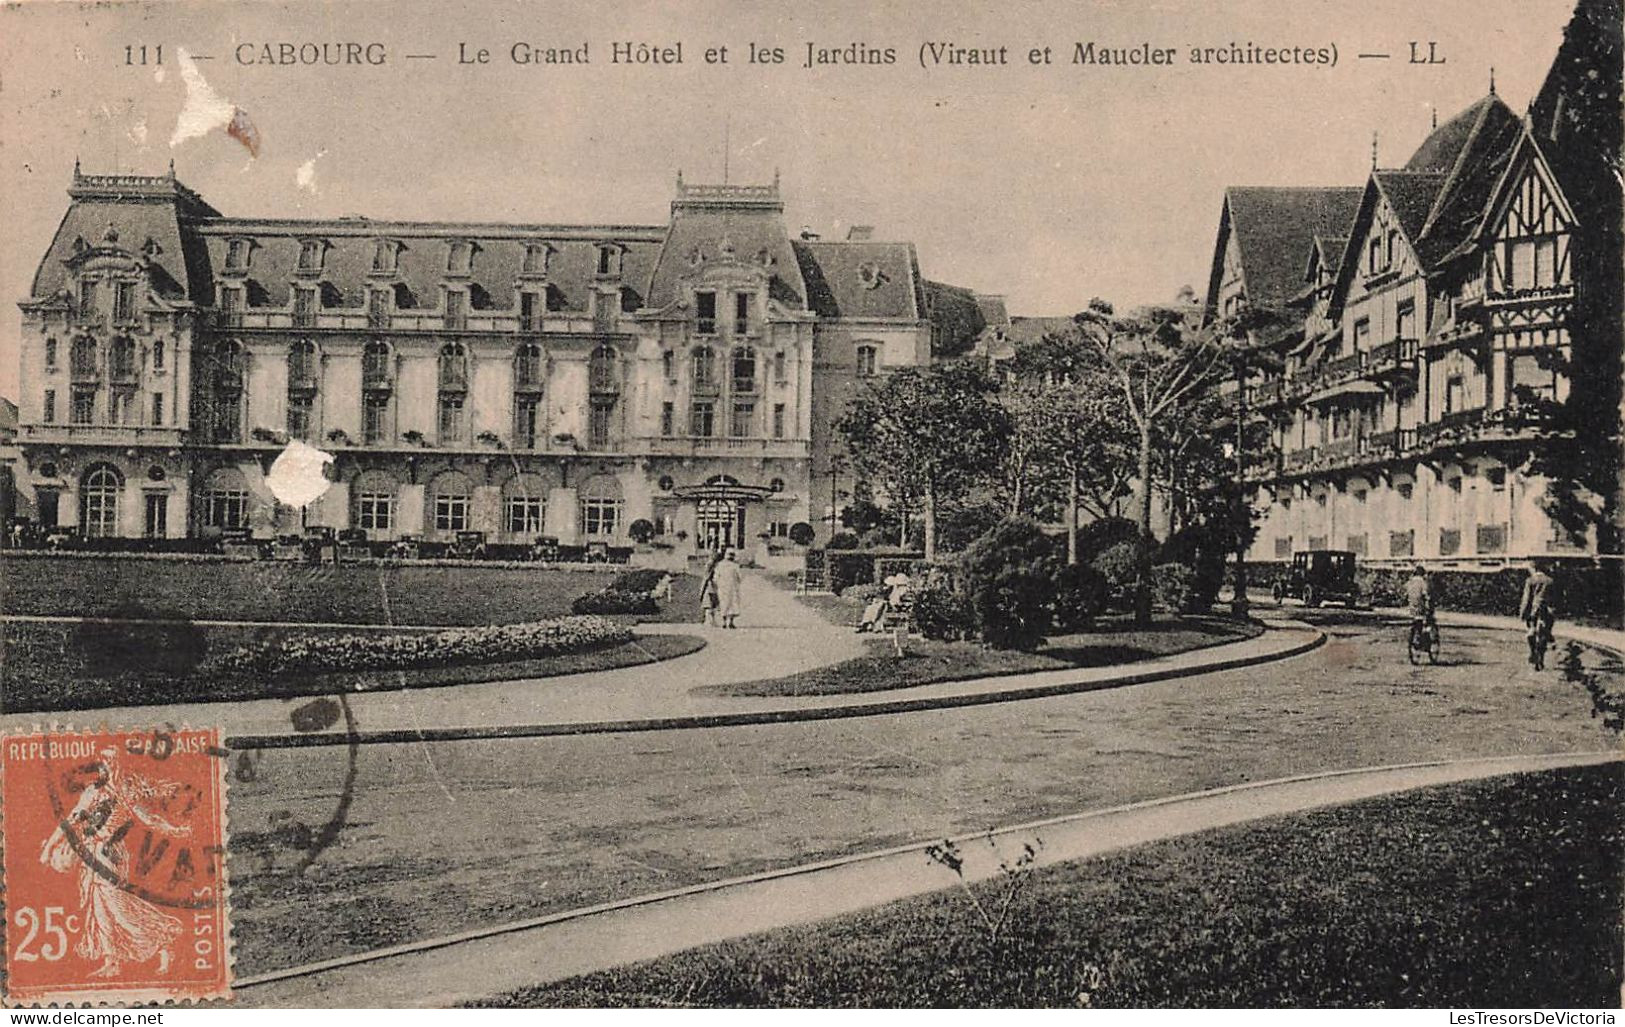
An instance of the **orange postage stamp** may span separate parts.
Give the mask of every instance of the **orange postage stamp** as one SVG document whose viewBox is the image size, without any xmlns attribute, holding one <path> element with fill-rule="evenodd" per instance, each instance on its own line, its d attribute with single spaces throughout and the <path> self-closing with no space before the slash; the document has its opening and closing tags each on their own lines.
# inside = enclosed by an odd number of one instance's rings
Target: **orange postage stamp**
<svg viewBox="0 0 1625 1027">
<path fill-rule="evenodd" d="M 53 731 L 0 738 L 0 840 L 4 844 L 5 996 L 7 1005 L 195 1001 L 229 996 L 231 960 L 225 854 L 225 777 L 218 729 Z"/>
</svg>

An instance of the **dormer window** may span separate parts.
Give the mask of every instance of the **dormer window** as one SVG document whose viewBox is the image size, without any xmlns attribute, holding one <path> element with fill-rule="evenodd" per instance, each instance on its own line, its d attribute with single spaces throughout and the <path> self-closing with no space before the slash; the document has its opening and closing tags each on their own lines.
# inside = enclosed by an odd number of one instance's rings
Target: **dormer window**
<svg viewBox="0 0 1625 1027">
<path fill-rule="evenodd" d="M 1368 245 L 1368 274 L 1375 275 L 1381 269 L 1382 243 L 1380 239 L 1372 238 Z"/>
<path fill-rule="evenodd" d="M 543 275 L 547 273 L 551 248 L 545 243 L 527 243 L 525 249 L 521 270 L 521 274 L 532 275 Z"/>
<path fill-rule="evenodd" d="M 466 240 L 454 240 L 448 246 L 447 271 L 452 274 L 471 274 L 473 254 L 476 247 Z"/>
<path fill-rule="evenodd" d="M 244 239 L 230 239 L 227 244 L 225 270 L 229 272 L 247 270 L 250 262 L 252 249 L 250 240 Z"/>
<path fill-rule="evenodd" d="M 79 315 L 83 318 L 92 318 L 96 316 L 98 303 L 99 279 L 85 279 L 81 281 L 79 295 Z"/>
<path fill-rule="evenodd" d="M 376 240 L 372 267 L 372 271 L 380 273 L 394 273 L 397 269 L 400 244 L 392 240 L 382 240 Z"/>
<path fill-rule="evenodd" d="M 300 250 L 297 267 L 298 272 L 313 273 L 322 271 L 324 262 L 326 246 L 325 241 L 314 239 L 308 239 L 300 241 Z"/>
<path fill-rule="evenodd" d="M 621 249 L 618 245 L 611 243 L 599 244 L 598 253 L 597 274 L 601 276 L 618 276 L 621 272 Z"/>
</svg>

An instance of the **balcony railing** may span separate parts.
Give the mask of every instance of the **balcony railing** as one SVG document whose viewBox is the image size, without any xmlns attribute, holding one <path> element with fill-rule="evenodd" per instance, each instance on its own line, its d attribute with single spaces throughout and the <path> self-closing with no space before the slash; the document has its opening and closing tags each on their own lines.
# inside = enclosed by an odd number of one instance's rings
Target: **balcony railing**
<svg viewBox="0 0 1625 1027">
<path fill-rule="evenodd" d="M 1575 286 L 1571 284 L 1553 284 L 1486 293 L 1485 300 L 1486 306 L 1505 306 L 1529 303 L 1539 303 L 1572 300 L 1576 294 Z"/>
<path fill-rule="evenodd" d="M 344 312 L 321 311 L 317 316 L 314 328 L 319 331 L 354 331 L 385 329 L 396 332 L 442 332 L 446 330 L 444 316 L 437 313 L 416 314 L 393 311 L 371 311 L 352 309 Z M 545 317 L 538 315 L 534 324 L 526 328 L 517 313 L 496 313 L 482 311 L 464 315 L 463 330 L 473 333 L 497 333 L 516 334 L 521 332 L 550 334 L 605 334 L 604 330 L 589 317 L 580 314 L 550 313 Z M 293 313 L 285 310 L 253 310 L 230 315 L 218 313 L 214 315 L 215 326 L 257 330 L 284 330 L 294 328 Z"/>
<path fill-rule="evenodd" d="M 1306 470 L 1315 463 L 1318 455 L 1318 447 L 1311 446 L 1304 449 L 1289 451 L 1284 454 L 1283 461 L 1284 469 L 1288 472 Z"/>
<path fill-rule="evenodd" d="M 28 424 L 21 427 L 22 434 L 30 440 L 54 442 L 105 443 L 121 445 L 176 445 L 186 433 L 181 427 L 56 424 Z"/>
<path fill-rule="evenodd" d="M 1482 340 L 1487 334 L 1487 329 L 1484 323 L 1475 319 L 1458 319 L 1455 323 L 1428 337 L 1421 345 L 1422 349 L 1432 349 L 1462 346 Z"/>
<path fill-rule="evenodd" d="M 1383 375 L 1411 368 L 1418 354 L 1418 341 L 1411 338 L 1397 338 L 1373 348 L 1368 355 L 1366 363 L 1367 372 L 1374 375 Z"/>
<path fill-rule="evenodd" d="M 682 457 L 708 455 L 756 457 L 799 457 L 808 455 L 810 443 L 800 440 L 704 436 L 649 437 L 637 441 L 650 454 Z"/>
</svg>

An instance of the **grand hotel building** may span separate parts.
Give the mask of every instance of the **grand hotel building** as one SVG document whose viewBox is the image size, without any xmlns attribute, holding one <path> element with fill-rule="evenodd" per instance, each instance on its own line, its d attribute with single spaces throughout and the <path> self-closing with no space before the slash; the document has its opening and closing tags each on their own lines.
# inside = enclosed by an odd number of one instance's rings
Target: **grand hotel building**
<svg viewBox="0 0 1625 1027">
<path fill-rule="evenodd" d="M 545 533 L 565 543 L 626 543 L 630 523 L 645 518 L 678 549 L 786 535 L 794 522 L 822 523 L 841 484 L 832 424 L 863 379 L 965 347 L 983 325 L 974 294 L 923 280 L 911 244 L 874 241 L 863 227 L 838 242 L 786 231 L 779 185 L 678 185 L 667 225 L 476 224 L 226 217 L 173 176 L 87 175 L 75 167 L 69 206 L 22 306 L 19 514 L 87 536 L 174 538 L 239 529 L 264 538 L 318 526 L 365 529 L 370 539 L 450 540 L 459 530 L 482 530 L 495 542 L 523 542 Z M 328 491 L 303 510 L 279 504 L 265 484 L 268 470 L 291 438 L 334 454 Z"/>
<path fill-rule="evenodd" d="M 1273 335 L 1284 368 L 1252 382 L 1243 395 L 1249 412 L 1270 424 L 1273 445 L 1256 477 L 1255 509 L 1263 511 L 1250 559 L 1283 559 L 1307 549 L 1349 549 L 1368 559 L 1491 566 L 1532 556 L 1592 557 L 1601 544 L 1596 524 L 1581 532 L 1549 516 L 1548 485 L 1530 459 L 1545 444 L 1550 405 L 1581 401 L 1605 415 L 1617 407 L 1621 368 L 1619 145 L 1620 111 L 1619 0 L 1583 0 L 1544 85 L 1523 116 L 1491 93 L 1437 127 L 1400 168 L 1373 168 L 1363 185 L 1346 188 L 1232 188 L 1225 192 L 1206 303 L 1219 316 L 1247 303 L 1290 313 L 1288 328 Z M 1587 431 L 1618 431 L 1615 419 L 1601 416 Z"/>
</svg>

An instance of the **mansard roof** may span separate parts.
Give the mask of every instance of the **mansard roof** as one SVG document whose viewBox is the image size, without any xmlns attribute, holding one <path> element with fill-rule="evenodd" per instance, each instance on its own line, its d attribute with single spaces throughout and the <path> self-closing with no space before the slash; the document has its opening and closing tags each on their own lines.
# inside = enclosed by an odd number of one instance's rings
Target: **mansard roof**
<svg viewBox="0 0 1625 1027">
<path fill-rule="evenodd" d="M 921 289 L 931 285 L 920 280 L 914 246 L 908 243 L 861 241 L 831 241 L 802 239 L 792 242 L 795 255 L 807 284 L 809 307 L 822 317 L 922 320 L 924 310 L 930 308 L 929 297 L 922 299 Z"/>
<path fill-rule="evenodd" d="M 311 276 L 328 294 L 329 306 L 362 307 L 369 284 L 393 286 L 403 309 L 438 307 L 441 285 L 450 280 L 468 281 L 475 309 L 511 309 L 514 286 L 523 271 L 527 247 L 545 247 L 548 254 L 546 280 L 562 310 L 585 311 L 596 272 L 600 245 L 614 245 L 621 253 L 620 283 L 634 294 L 624 301 L 630 306 L 639 306 L 664 228 L 659 226 L 378 221 L 362 218 L 318 220 L 218 218 L 198 225 L 210 268 L 218 275 L 226 266 L 226 251 L 233 240 L 247 240 L 252 246 L 245 278 L 252 306 L 287 306 L 303 242 L 315 239 L 325 244 L 320 274 Z M 448 249 L 453 242 L 470 243 L 475 249 L 466 275 L 448 272 Z M 373 272 L 378 242 L 398 245 L 394 272 Z"/>
<path fill-rule="evenodd" d="M 36 275 L 32 296 L 45 299 L 69 286 L 68 261 L 112 232 L 129 251 L 149 253 L 155 281 L 163 294 L 207 305 L 215 302 L 218 281 L 243 281 L 249 307 L 287 307 L 296 281 L 319 284 L 327 307 L 363 307 L 369 287 L 390 286 L 402 309 L 438 308 L 441 286 L 449 281 L 469 283 L 473 309 L 510 309 L 516 281 L 526 277 L 549 288 L 556 308 L 573 311 L 588 310 L 590 292 L 607 279 L 597 273 L 600 247 L 614 246 L 622 264 L 617 278 L 625 309 L 664 308 L 684 298 L 689 284 L 707 268 L 730 264 L 767 272 L 771 298 L 785 307 L 827 317 L 921 321 L 927 316 L 915 247 L 905 242 L 791 240 L 785 226 L 777 186 L 687 185 L 680 179 L 669 225 L 566 224 L 377 220 L 360 217 L 325 219 L 224 217 L 172 176 L 82 176 L 76 171 L 70 207 Z M 453 270 L 448 260 L 452 243 L 470 243 L 474 253 L 467 272 Z M 320 271 L 299 268 L 301 249 L 308 240 L 321 242 Z M 227 268 L 227 255 L 234 240 L 250 244 L 245 268 Z M 380 242 L 397 247 L 392 270 L 374 270 Z M 545 276 L 537 265 L 526 272 L 526 252 L 537 246 L 547 253 Z M 965 293 L 979 331 L 984 324 L 969 291 Z"/>
</svg>

